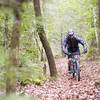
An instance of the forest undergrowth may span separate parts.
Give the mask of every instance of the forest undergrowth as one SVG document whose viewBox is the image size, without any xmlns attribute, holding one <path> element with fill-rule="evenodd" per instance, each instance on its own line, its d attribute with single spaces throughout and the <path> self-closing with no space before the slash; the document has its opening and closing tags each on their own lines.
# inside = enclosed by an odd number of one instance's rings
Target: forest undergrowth
<svg viewBox="0 0 100 100">
<path fill-rule="evenodd" d="M 46 81 L 44 85 L 41 86 L 32 84 L 27 85 L 24 87 L 17 87 L 17 91 L 16 91 L 18 94 L 23 93 L 26 95 L 36 98 L 39 98 L 41 100 L 100 100 L 100 84 L 98 84 L 98 81 L 100 81 L 100 64 L 99 60 L 89 61 L 81 61 L 81 79 L 78 83 L 75 79 L 70 79 L 69 74 L 67 72 L 67 59 L 65 58 L 61 58 L 54 60 L 56 61 L 56 65 L 58 73 L 58 79 L 55 81 Z M 47 75 L 49 75 L 49 69 L 47 69 Z"/>
</svg>

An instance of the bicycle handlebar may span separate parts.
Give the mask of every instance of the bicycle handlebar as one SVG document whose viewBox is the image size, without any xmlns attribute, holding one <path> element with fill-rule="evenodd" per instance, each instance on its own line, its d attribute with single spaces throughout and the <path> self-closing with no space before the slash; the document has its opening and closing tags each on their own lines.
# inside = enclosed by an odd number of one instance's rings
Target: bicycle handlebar
<svg viewBox="0 0 100 100">
<path fill-rule="evenodd" d="M 76 53 L 72 53 L 70 54 L 74 56 L 75 55 L 80 55 L 84 54 L 84 52 L 78 53 L 80 52 L 74 52 Z"/>
</svg>

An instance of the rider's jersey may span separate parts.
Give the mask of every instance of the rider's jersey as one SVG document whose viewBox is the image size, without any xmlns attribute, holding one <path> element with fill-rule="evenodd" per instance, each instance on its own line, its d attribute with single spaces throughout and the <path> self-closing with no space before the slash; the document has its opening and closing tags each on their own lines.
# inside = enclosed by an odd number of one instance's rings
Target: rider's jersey
<svg viewBox="0 0 100 100">
<path fill-rule="evenodd" d="M 79 43 L 83 45 L 85 51 L 86 49 L 87 51 L 87 46 L 85 42 L 80 38 L 76 36 L 75 36 L 72 38 L 71 38 L 67 35 L 64 41 L 62 46 L 64 47 L 62 47 L 63 53 L 66 49 L 67 46 L 68 51 L 75 52 L 79 49 Z"/>
</svg>

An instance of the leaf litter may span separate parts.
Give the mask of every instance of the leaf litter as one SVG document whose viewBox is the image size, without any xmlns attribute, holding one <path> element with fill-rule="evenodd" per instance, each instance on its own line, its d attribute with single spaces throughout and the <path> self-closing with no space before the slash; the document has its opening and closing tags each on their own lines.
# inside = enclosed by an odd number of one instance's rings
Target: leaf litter
<svg viewBox="0 0 100 100">
<path fill-rule="evenodd" d="M 75 79 L 71 79 L 68 77 L 70 77 L 68 73 L 67 72 L 67 59 L 65 58 L 55 59 L 58 75 L 58 79 L 55 81 L 46 81 L 44 85 L 41 86 L 33 84 L 26 85 L 25 87 L 18 86 L 16 91 L 18 94 L 23 93 L 29 96 L 36 98 L 40 98 L 42 100 L 100 100 L 100 85 L 98 88 L 95 86 L 95 82 L 100 81 L 100 65 L 98 65 L 99 61 L 81 61 L 81 79 L 78 83 Z M 49 72 L 48 69 L 47 72 Z M 49 73 L 46 74 L 49 75 Z"/>
</svg>

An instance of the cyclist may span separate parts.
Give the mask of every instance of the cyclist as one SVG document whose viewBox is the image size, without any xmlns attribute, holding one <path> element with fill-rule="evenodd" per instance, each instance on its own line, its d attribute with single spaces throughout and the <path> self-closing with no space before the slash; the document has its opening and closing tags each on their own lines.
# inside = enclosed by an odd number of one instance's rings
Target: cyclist
<svg viewBox="0 0 100 100">
<path fill-rule="evenodd" d="M 74 35 L 74 31 L 73 30 L 69 30 L 67 35 L 63 43 L 62 47 L 62 51 L 66 54 L 68 55 L 68 72 L 70 72 L 70 68 L 72 57 L 71 53 L 76 53 L 76 51 L 78 55 L 80 55 L 80 51 L 78 43 L 79 45 L 79 43 L 83 45 L 84 51 L 84 53 L 87 53 L 87 46 L 85 42 L 80 38 Z M 66 49 L 67 46 L 67 51 Z"/>
</svg>

